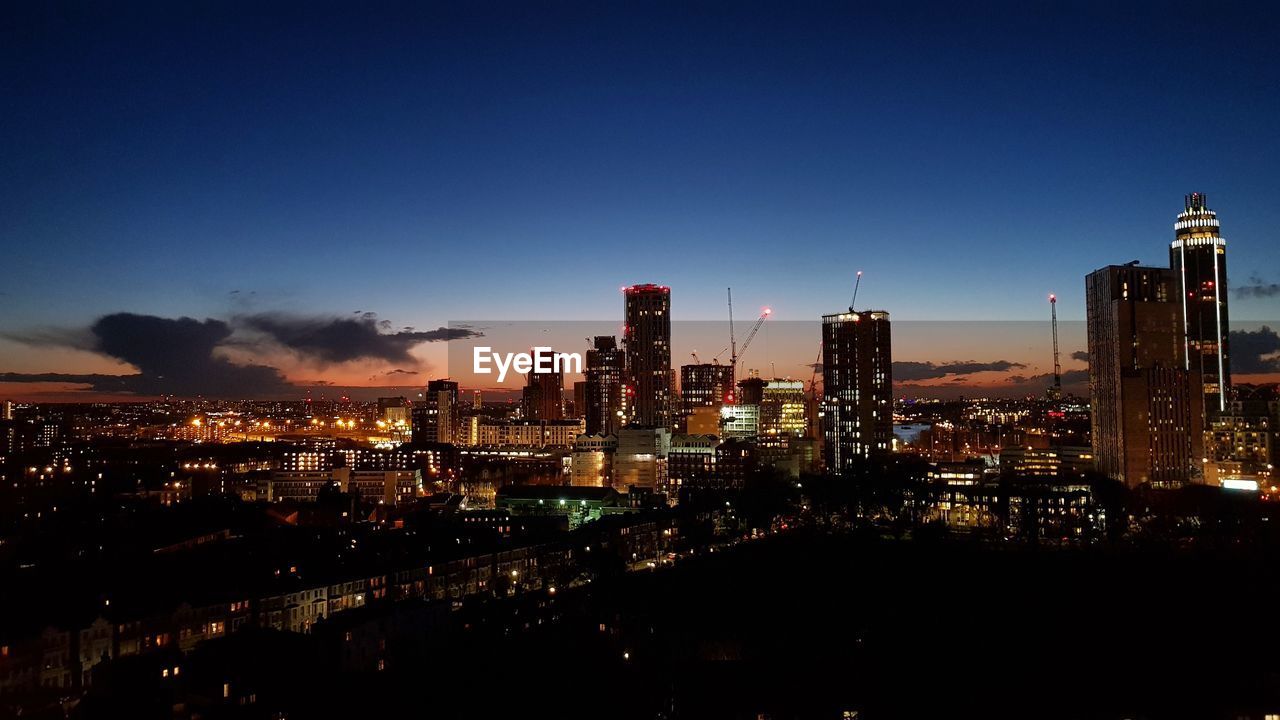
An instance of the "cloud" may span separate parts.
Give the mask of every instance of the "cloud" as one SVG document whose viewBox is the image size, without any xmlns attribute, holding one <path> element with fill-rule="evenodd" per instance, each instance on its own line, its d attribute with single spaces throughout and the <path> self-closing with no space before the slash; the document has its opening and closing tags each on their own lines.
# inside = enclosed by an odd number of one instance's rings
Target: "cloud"
<svg viewBox="0 0 1280 720">
<path fill-rule="evenodd" d="M 87 384 L 95 391 L 155 395 L 230 397 L 264 397 L 283 394 L 294 388 L 275 367 L 255 364 L 239 365 L 214 355 L 215 348 L 231 336 L 233 330 L 226 322 L 212 319 L 198 320 L 187 317 L 174 319 L 128 313 L 117 313 L 101 317 L 83 334 L 36 334 L 23 341 L 32 344 L 61 344 L 92 351 L 126 362 L 138 368 L 138 374 L 124 375 L 37 373 L 8 373 L 1 376 L 6 382 L 66 382 Z"/>
<path fill-rule="evenodd" d="M 1241 374 L 1264 373 L 1280 373 L 1280 335 L 1266 325 L 1255 331 L 1231 331 L 1228 337 L 1231 368 L 1232 372 Z"/>
<path fill-rule="evenodd" d="M 1089 355 L 1087 351 L 1075 351 L 1070 354 L 1071 359 L 1087 363 L 1089 362 Z"/>
<path fill-rule="evenodd" d="M 1043 387 L 1052 383 L 1053 377 L 1052 373 L 1047 373 L 1029 376 L 1013 375 L 1006 379 L 1007 384 L 1015 386 L 1034 386 Z M 1089 378 L 1088 370 L 1080 369 L 1064 370 L 1061 374 L 1061 381 L 1064 386 L 1083 383 L 1087 385 Z"/>
<path fill-rule="evenodd" d="M 378 320 L 375 313 L 358 311 L 351 317 L 306 317 L 275 313 L 265 313 L 237 316 L 234 320 L 236 325 L 252 331 L 306 359 L 325 364 L 371 359 L 400 364 L 414 364 L 417 360 L 408 352 L 418 344 L 481 336 L 479 331 L 467 328 L 441 328 L 426 331 L 404 330 L 389 333 L 390 323 Z"/>
<path fill-rule="evenodd" d="M 901 382 L 908 382 L 946 377 L 950 375 L 966 375 L 990 371 L 1005 371 L 1017 368 L 1025 368 L 1024 364 L 1001 360 L 991 362 L 959 361 L 939 364 L 928 362 L 901 361 L 892 363 L 893 380 Z"/>
<path fill-rule="evenodd" d="M 417 371 L 396 368 L 385 372 L 379 373 L 369 377 L 369 382 L 375 382 L 384 379 L 402 377 L 406 378 L 421 374 Z"/>
<path fill-rule="evenodd" d="M 1280 296 L 1280 283 L 1268 283 L 1256 274 L 1250 276 L 1248 285 L 1238 286 L 1232 292 L 1239 297 L 1246 298 L 1270 298 Z"/>
</svg>

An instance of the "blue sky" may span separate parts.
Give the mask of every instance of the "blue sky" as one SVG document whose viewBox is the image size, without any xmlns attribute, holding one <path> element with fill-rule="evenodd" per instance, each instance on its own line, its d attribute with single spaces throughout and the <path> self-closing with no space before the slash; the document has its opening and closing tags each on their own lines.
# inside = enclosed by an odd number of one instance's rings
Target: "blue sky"
<svg viewBox="0 0 1280 720">
<path fill-rule="evenodd" d="M 1280 92 L 1280 11 L 1273 4 L 1085 3 L 725 3 L 398 4 L 394 5 L 203 3 L 7 7 L 0 37 L 0 237 L 5 259 L 0 333 L 85 326 L 112 312 L 222 318 L 246 311 L 336 316 L 371 311 L 399 326 L 434 327 L 462 318 L 598 319 L 620 316 L 619 285 L 651 281 L 671 285 L 676 319 L 719 319 L 726 285 L 748 306 L 771 304 L 780 320 L 808 319 L 846 306 L 855 270 L 867 271 L 859 301 L 910 319 L 1043 319 L 1045 293 L 1057 292 L 1062 316 L 1082 319 L 1083 274 L 1099 266 L 1136 259 L 1163 265 L 1183 194 L 1199 189 L 1221 215 L 1233 285 L 1280 282 Z M 1274 297 L 1233 300 L 1232 315 L 1256 320 L 1278 317 Z M 5 354 L 30 351 L 8 342 Z"/>
</svg>

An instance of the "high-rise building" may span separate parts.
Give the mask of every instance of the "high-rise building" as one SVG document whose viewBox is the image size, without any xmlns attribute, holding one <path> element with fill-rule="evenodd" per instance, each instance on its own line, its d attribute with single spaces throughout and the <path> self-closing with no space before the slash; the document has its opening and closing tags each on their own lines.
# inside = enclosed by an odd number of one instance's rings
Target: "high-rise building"
<svg viewBox="0 0 1280 720">
<path fill-rule="evenodd" d="M 670 314 L 670 287 L 645 284 L 625 288 L 624 312 L 625 324 L 624 344 L 629 382 L 627 392 L 632 399 L 634 408 L 632 423 L 644 427 L 670 429 L 672 422 L 671 323 Z"/>
<path fill-rule="evenodd" d="M 453 443 L 459 424 L 458 404 L 459 387 L 457 382 L 445 379 L 438 379 L 429 381 L 421 402 L 414 406 L 412 412 L 412 438 L 415 443 Z"/>
<path fill-rule="evenodd" d="M 728 403 L 733 403 L 733 389 L 732 366 L 710 363 L 685 365 L 680 367 L 680 385 L 681 415 L 683 419 L 693 414 L 696 409 L 709 407 L 718 409 Z"/>
<path fill-rule="evenodd" d="M 534 420 L 553 421 L 563 419 L 564 411 L 563 372 L 557 368 L 549 372 L 529 372 L 526 376 L 527 384 L 523 391 L 523 411 L 526 419 Z M 549 358 L 552 353 L 539 351 L 543 358 Z"/>
<path fill-rule="evenodd" d="M 1204 422 L 1197 372 L 1185 368 L 1182 304 L 1177 301 L 1179 282 L 1175 272 L 1161 267 L 1107 266 L 1086 276 L 1092 448 L 1099 471 L 1132 487 L 1148 483 L 1156 487 L 1176 487 L 1200 477 Z"/>
<path fill-rule="evenodd" d="M 1208 208 L 1204 194 L 1192 193 L 1184 198 L 1184 211 L 1178 214 L 1175 226 L 1175 238 L 1170 247 L 1171 267 L 1176 277 L 1180 291 L 1182 317 L 1185 329 L 1183 368 L 1200 376 L 1203 388 L 1203 403 L 1206 416 L 1212 417 L 1227 411 L 1230 370 L 1228 349 L 1228 295 L 1225 240 L 1219 235 L 1219 223 L 1216 213 Z"/>
<path fill-rule="evenodd" d="M 625 354 L 618 346 L 615 336 L 598 336 L 593 339 L 593 347 L 587 351 L 584 373 L 586 385 L 583 411 L 587 424 L 587 433 L 593 435 L 605 435 L 613 433 L 622 425 L 620 413 L 624 413 Z"/>
<path fill-rule="evenodd" d="M 828 472 L 838 473 L 849 469 L 858 459 L 890 451 L 893 434 L 893 407 L 890 323 L 889 314 L 884 311 L 850 311 L 823 316 L 823 455 Z"/>
</svg>

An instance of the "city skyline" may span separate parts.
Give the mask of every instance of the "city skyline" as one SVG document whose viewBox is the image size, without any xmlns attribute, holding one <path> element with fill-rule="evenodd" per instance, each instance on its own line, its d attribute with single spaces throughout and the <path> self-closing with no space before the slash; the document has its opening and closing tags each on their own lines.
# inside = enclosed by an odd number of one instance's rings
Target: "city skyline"
<svg viewBox="0 0 1280 720">
<path fill-rule="evenodd" d="M 281 392 L 297 397 L 297 387 L 417 387 L 445 372 L 444 328 L 461 319 L 602 321 L 615 317 L 613 288 L 650 281 L 674 287 L 674 321 L 720 320 L 725 287 L 734 286 L 745 307 L 772 306 L 776 321 L 813 321 L 843 306 L 856 270 L 866 271 L 862 305 L 890 309 L 897 321 L 1045 320 L 1044 296 L 1056 293 L 1063 322 L 1084 320 L 1083 275 L 1117 261 L 1162 264 L 1181 197 L 1199 191 L 1213 198 L 1233 253 L 1232 320 L 1280 324 L 1280 243 L 1275 242 L 1280 143 L 1262 120 L 1280 109 L 1257 75 L 1232 72 L 1241 58 L 1265 68 L 1277 13 L 1218 10 L 1187 28 L 1174 7 L 1120 12 L 1094 5 L 1046 24 L 1034 10 L 1012 6 L 973 13 L 915 7 L 806 8 L 780 21 L 760 9 L 663 6 L 646 13 L 427 8 L 395 10 L 393 27 L 364 19 L 352 26 L 340 9 L 312 15 L 284 42 L 270 32 L 301 17 L 298 7 L 258 11 L 67 13 L 30 9 L 12 25 L 29 31 L 6 42 L 20 59 L 11 78 L 13 150 L 0 177 L 0 234 L 14 268 L 0 292 L 0 372 L 23 383 L 0 383 L 4 397 L 75 400 L 111 398 L 111 379 L 86 386 L 32 384 L 33 375 L 119 375 L 161 359 L 99 352 L 90 328 L 103 317 L 154 343 L 187 316 L 203 323 L 194 353 L 217 374 L 229 363 L 276 369 Z M 1042 357 L 1011 344 L 983 357 L 942 352 L 911 361 L 1043 363 Z M 1181 111 L 1180 86 L 1205 86 L 1224 99 L 1210 116 Z M 1229 38 L 1233 56 L 1182 57 L 1177 39 Z M 913 27 L 910 42 L 886 44 L 874 30 Z M 509 62 L 475 62 L 476 48 L 489 48 Z M 383 34 L 370 47 L 359 32 Z"/>
</svg>

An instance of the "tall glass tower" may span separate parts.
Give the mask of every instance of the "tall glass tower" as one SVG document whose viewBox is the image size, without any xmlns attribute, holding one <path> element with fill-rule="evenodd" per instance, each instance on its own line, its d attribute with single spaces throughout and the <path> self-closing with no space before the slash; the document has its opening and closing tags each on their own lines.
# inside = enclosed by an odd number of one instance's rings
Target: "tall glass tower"
<svg viewBox="0 0 1280 720">
<path fill-rule="evenodd" d="M 1183 352 L 1185 369 L 1199 373 L 1203 380 L 1203 401 L 1206 417 L 1212 417 L 1226 410 L 1227 394 L 1230 384 L 1228 344 L 1228 302 L 1225 240 L 1219 235 L 1219 223 L 1216 213 L 1208 208 L 1204 194 L 1194 193 L 1185 196 L 1185 210 L 1177 216 L 1174 239 L 1170 248 L 1171 265 L 1180 288 L 1185 334 Z"/>
</svg>

